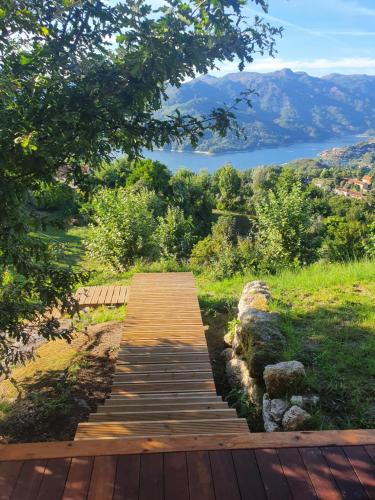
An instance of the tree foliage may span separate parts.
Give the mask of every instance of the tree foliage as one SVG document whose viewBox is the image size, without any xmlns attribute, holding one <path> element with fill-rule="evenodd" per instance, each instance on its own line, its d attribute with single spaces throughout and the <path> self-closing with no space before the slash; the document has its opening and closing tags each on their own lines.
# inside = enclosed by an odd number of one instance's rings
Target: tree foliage
<svg viewBox="0 0 375 500">
<path fill-rule="evenodd" d="M 154 255 L 155 251 L 154 233 L 156 225 L 153 209 L 156 201 L 154 193 L 143 189 L 138 192 L 127 191 L 123 188 L 108 189 L 104 188 L 97 191 L 92 201 L 92 217 L 91 230 L 88 242 L 88 249 L 90 253 L 103 263 L 108 264 L 114 269 L 120 271 L 126 270 L 139 259 L 147 259 Z"/>
<path fill-rule="evenodd" d="M 0 9 L 0 250 L 1 311 L 7 311 L 1 325 L 2 342 L 15 335 L 24 318 L 30 320 L 53 305 L 57 299 L 66 300 L 76 277 L 66 268 L 64 280 L 54 279 L 61 267 L 51 268 L 54 259 L 44 257 L 49 251 L 47 247 L 29 236 L 30 226 L 25 222 L 23 209 L 26 191 L 35 189 L 40 182 L 54 182 L 57 175 L 80 186 L 86 193 L 90 186 L 92 169 L 110 157 L 113 151 L 122 150 L 131 157 L 139 156 L 143 149 L 188 139 L 194 145 L 208 128 L 222 135 L 236 125 L 234 107 L 224 105 L 199 118 L 176 112 L 162 120 L 154 117 L 166 95 L 167 88 L 180 85 L 186 79 L 214 68 L 217 63 L 238 58 L 240 69 L 253 60 L 255 52 L 274 54 L 274 37 L 280 32 L 257 17 L 251 21 L 243 17 L 243 0 L 167 0 L 162 7 L 155 9 L 144 0 L 130 0 L 116 4 L 111 1 L 95 0 L 3 0 Z M 42 334 L 49 323 L 47 316 L 38 329 Z M 118 265 L 127 265 L 128 257 L 119 256 Z M 254 0 L 266 11 L 266 0 Z M 23 296 L 23 306 L 13 297 Z M 61 285 L 65 279 L 66 285 L 65 294 Z M 53 334 L 53 328 L 48 328 L 48 334 Z M 28 283 L 23 289 L 20 282 Z M 51 280 L 46 284 L 48 272 Z"/>
</svg>

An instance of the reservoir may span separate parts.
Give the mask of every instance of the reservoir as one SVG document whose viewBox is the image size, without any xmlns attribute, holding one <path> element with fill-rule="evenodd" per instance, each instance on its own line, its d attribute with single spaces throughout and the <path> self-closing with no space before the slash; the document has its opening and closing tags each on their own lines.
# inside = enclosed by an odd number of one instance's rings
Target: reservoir
<svg viewBox="0 0 375 500">
<path fill-rule="evenodd" d="M 211 173 L 215 171 L 224 164 L 231 163 L 235 168 L 243 170 L 253 168 L 257 166 L 273 165 L 287 163 L 294 160 L 304 158 L 314 158 L 322 151 L 336 147 L 342 147 L 356 144 L 357 143 L 366 140 L 366 137 L 358 135 L 351 135 L 349 136 L 337 137 L 329 140 L 317 143 L 309 142 L 274 148 L 267 148 L 244 152 L 234 152 L 211 154 L 192 152 L 162 151 L 157 150 L 153 151 L 144 151 L 144 156 L 159 161 L 169 167 L 170 171 L 175 171 L 179 168 L 185 167 L 195 172 L 205 169 Z"/>
</svg>

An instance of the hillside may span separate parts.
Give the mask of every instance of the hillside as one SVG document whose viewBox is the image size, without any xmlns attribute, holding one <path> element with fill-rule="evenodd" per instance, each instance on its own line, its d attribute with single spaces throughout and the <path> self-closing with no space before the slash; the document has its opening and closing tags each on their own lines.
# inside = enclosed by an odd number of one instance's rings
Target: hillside
<svg viewBox="0 0 375 500">
<path fill-rule="evenodd" d="M 351 146 L 339 148 L 333 148 L 322 152 L 319 156 L 325 164 L 331 165 L 346 166 L 354 164 L 366 166 L 373 164 L 375 159 L 375 138 L 372 138 Z"/>
<path fill-rule="evenodd" d="M 225 138 L 219 138 L 209 133 L 200 143 L 199 150 L 213 152 L 251 149 L 264 147 L 285 145 L 303 141 L 318 141 L 341 135 L 367 132 L 375 126 L 375 76 L 330 74 L 322 78 L 314 77 L 302 72 L 293 72 L 287 68 L 273 73 L 263 74 L 245 72 L 230 74 L 220 78 L 205 76 L 186 83 L 178 90 L 174 89 L 170 91 L 170 96 L 163 109 L 163 115 L 171 114 L 177 108 L 182 112 L 201 115 L 210 111 L 213 107 L 232 103 L 239 94 L 247 89 L 253 89 L 256 93 L 252 99 L 252 108 L 241 104 L 237 112 L 238 121 L 244 128 L 247 137 L 238 140 L 232 134 Z M 190 148 L 186 143 L 185 148 Z"/>
</svg>

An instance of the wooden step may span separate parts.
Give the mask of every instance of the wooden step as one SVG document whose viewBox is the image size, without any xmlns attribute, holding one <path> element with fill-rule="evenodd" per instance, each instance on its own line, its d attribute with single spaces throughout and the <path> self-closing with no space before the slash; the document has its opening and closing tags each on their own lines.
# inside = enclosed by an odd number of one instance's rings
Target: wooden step
<svg viewBox="0 0 375 500">
<path fill-rule="evenodd" d="M 105 401 L 104 406 L 121 404 L 132 405 L 141 405 L 147 408 L 149 408 L 154 405 L 163 404 L 163 405 L 167 404 L 171 405 L 176 403 L 191 404 L 202 403 L 223 402 L 221 397 L 216 395 L 216 393 L 212 392 L 208 393 L 194 392 L 188 393 L 169 393 L 159 394 L 161 393 L 139 394 L 134 393 L 125 395 L 121 394 L 111 394 L 110 398 Z"/>
<path fill-rule="evenodd" d="M 205 363 L 195 363 L 185 363 L 177 364 L 179 363 L 167 364 L 118 364 L 116 367 L 116 374 L 123 374 L 127 373 L 136 374 L 136 373 L 143 374 L 156 372 L 157 373 L 166 373 L 189 372 L 199 371 L 203 373 L 204 372 L 208 372 L 212 373 L 211 364 L 207 362 Z"/>
<path fill-rule="evenodd" d="M 122 373 L 116 372 L 113 376 L 113 382 L 116 384 L 120 382 L 129 383 L 133 383 L 154 382 L 152 383 L 171 381 L 183 381 L 181 382 L 197 381 L 212 380 L 212 372 L 210 368 L 209 370 L 203 371 L 204 370 L 196 371 L 172 372 L 167 373 L 163 372 L 139 373 Z"/>
<path fill-rule="evenodd" d="M 143 437 L 173 435 L 201 435 L 250 433 L 245 419 L 231 418 L 229 419 L 215 419 L 172 421 L 155 421 L 149 422 L 145 421 L 133 422 L 107 422 L 101 423 L 97 422 L 79 423 L 75 439 L 101 439 L 135 437 Z"/>
<path fill-rule="evenodd" d="M 121 411 L 111 412 L 108 407 L 106 412 L 94 413 L 90 414 L 89 421 L 90 422 L 128 421 L 126 422 L 141 421 L 155 421 L 178 420 L 188 420 L 221 419 L 235 418 L 236 414 L 235 410 L 227 408 L 226 409 L 208 410 L 176 410 L 152 411 L 142 412 L 136 415 L 132 412 Z"/>
<path fill-rule="evenodd" d="M 215 384 L 211 377 L 211 380 L 184 382 L 154 382 L 132 383 L 128 383 L 114 382 L 112 390 L 113 393 L 148 393 L 171 392 L 187 392 L 207 390 L 215 391 Z"/>
<path fill-rule="evenodd" d="M 124 354 L 124 355 L 120 352 L 118 356 L 118 361 L 127 364 L 157 364 L 180 363 L 184 363 L 209 362 L 209 358 L 208 354 L 187 354 L 145 355 L 132 355 Z"/>
<path fill-rule="evenodd" d="M 207 354 L 207 345 L 195 346 L 162 346 L 134 347 L 130 347 L 125 344 L 120 345 L 119 351 L 120 350 L 122 354 L 135 354 L 139 356 L 142 355 L 150 355 L 154 356 L 156 354 Z"/>
<path fill-rule="evenodd" d="M 169 401 L 163 403 L 155 401 L 145 404 L 133 404 L 132 402 L 120 400 L 116 403 L 112 401 L 109 405 L 109 401 L 103 405 L 98 406 L 97 413 L 105 413 L 109 411 L 110 413 L 123 412 L 142 413 L 146 411 L 164 411 L 168 410 L 172 411 L 185 410 L 207 410 L 228 409 L 228 405 L 222 401 L 202 402 L 198 403 L 194 402 L 184 403 L 173 403 Z"/>
<path fill-rule="evenodd" d="M 153 338 L 143 339 L 136 337 L 127 339 L 127 340 L 121 343 L 121 346 L 128 347 L 165 347 L 163 346 L 172 347 L 203 347 L 207 349 L 206 339 L 202 336 L 203 337 L 199 339 L 195 338 L 176 338 L 172 340 L 168 338 L 161 339 L 159 338 Z"/>
</svg>

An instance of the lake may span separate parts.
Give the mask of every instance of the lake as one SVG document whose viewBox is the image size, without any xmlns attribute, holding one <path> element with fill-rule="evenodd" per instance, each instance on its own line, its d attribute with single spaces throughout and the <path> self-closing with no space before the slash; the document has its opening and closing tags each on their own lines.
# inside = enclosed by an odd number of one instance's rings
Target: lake
<svg viewBox="0 0 375 500">
<path fill-rule="evenodd" d="M 289 146 L 285 146 L 276 148 L 268 148 L 245 152 L 234 152 L 215 154 L 209 154 L 190 152 L 152 151 L 144 151 L 145 157 L 157 160 L 168 166 L 170 170 L 175 171 L 181 167 L 186 167 L 193 171 L 197 172 L 202 169 L 206 169 L 212 173 L 225 163 L 230 163 L 235 167 L 242 170 L 256 167 L 262 165 L 282 164 L 301 158 L 314 158 L 321 152 L 327 149 L 352 145 L 365 140 L 364 136 L 353 135 L 336 138 L 317 143 L 300 143 Z"/>
</svg>

